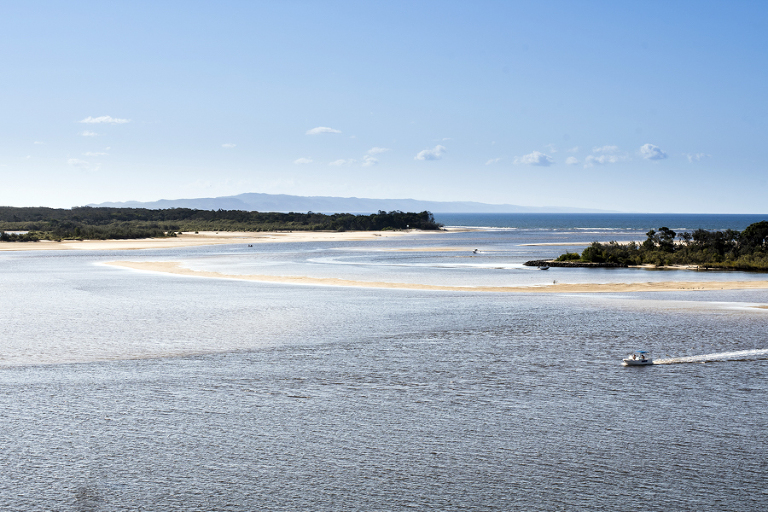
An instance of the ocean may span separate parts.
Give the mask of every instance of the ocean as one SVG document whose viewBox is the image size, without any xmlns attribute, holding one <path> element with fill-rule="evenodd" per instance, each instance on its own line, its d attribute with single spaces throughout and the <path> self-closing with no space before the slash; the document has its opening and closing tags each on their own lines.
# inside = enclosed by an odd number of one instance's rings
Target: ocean
<svg viewBox="0 0 768 512">
<path fill-rule="evenodd" d="M 479 230 L 405 236 L 364 242 L 302 242 L 130 251 L 0 251 L 0 371 L 0 510 L 82 511 L 411 510 L 480 511 L 638 510 L 761 511 L 768 507 L 766 444 L 768 429 L 768 340 L 768 290 L 669 291 L 646 293 L 492 293 L 472 291 L 471 286 L 547 286 L 551 283 L 766 280 L 760 273 L 551 268 L 546 272 L 522 265 L 526 260 L 552 257 L 594 241 L 642 240 L 647 229 L 742 229 L 762 216 L 468 214 L 435 216 L 450 226 L 476 226 Z M 348 286 L 215 279 L 132 270 L 104 265 L 115 260 L 181 262 L 185 267 L 237 275 L 294 276 L 347 280 Z M 638 349 L 648 350 L 662 364 L 638 368 L 621 367 L 621 358 Z M 397 288 L 398 283 L 464 287 L 468 290 L 441 291 Z M 388 283 L 394 287 L 365 287 L 366 282 Z"/>
<path fill-rule="evenodd" d="M 566 230 L 575 229 L 624 230 L 645 232 L 664 226 L 676 231 L 692 231 L 696 229 L 719 230 L 733 229 L 741 231 L 750 224 L 768 219 L 768 215 L 746 214 L 666 214 L 600 213 L 574 214 L 543 213 L 487 214 L 467 213 L 463 214 L 435 214 L 436 221 L 447 226 L 483 227 L 542 230 Z"/>
</svg>

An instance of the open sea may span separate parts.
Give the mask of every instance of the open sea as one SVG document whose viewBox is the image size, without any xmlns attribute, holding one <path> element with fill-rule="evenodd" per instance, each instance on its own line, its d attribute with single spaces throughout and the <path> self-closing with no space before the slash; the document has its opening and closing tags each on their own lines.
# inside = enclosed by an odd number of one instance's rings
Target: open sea
<svg viewBox="0 0 768 512">
<path fill-rule="evenodd" d="M 0 511 L 571 511 L 768 511 L 768 308 L 768 290 L 566 294 L 476 292 L 470 286 L 545 286 L 552 283 L 765 280 L 768 274 L 678 270 L 530 268 L 521 263 L 580 249 L 592 241 L 642 241 L 648 229 L 743 229 L 765 215 L 520 214 L 502 215 L 436 215 L 444 225 L 481 228 L 470 231 L 408 235 L 362 242 L 290 242 L 155 250 L 0 252 Z M 353 281 L 464 286 L 468 291 L 429 291 L 359 286 L 298 285 L 141 272 L 104 264 L 115 260 L 178 261 L 188 268 L 234 274 L 339 278 Z M 660 364 L 637 368 L 621 367 L 621 358 L 638 349 L 648 350 Z"/>
</svg>

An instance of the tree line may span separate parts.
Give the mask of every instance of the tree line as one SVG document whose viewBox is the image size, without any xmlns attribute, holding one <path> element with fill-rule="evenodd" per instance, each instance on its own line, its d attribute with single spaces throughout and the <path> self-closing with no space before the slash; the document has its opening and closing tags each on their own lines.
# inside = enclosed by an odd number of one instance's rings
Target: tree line
<svg viewBox="0 0 768 512">
<path fill-rule="evenodd" d="M 626 265 L 652 264 L 657 266 L 676 265 L 695 265 L 705 268 L 719 268 L 739 270 L 768 270 L 768 220 L 749 225 L 744 231 L 731 230 L 709 231 L 700 228 L 692 232 L 677 233 L 666 226 L 646 233 L 647 239 L 639 244 L 635 242 L 621 244 L 614 241 L 607 243 L 594 242 L 580 254 L 567 252 L 559 257 L 556 261 L 576 261 L 596 263 L 616 263 Z"/>
<path fill-rule="evenodd" d="M 201 210 L 185 208 L 157 209 L 93 207 L 77 207 L 70 209 L 0 207 L 0 241 L 21 241 L 79 239 L 126 239 L 173 236 L 182 231 L 367 231 L 411 229 L 436 230 L 443 226 L 435 221 L 432 213 L 426 211 L 418 213 L 395 211 L 388 212 L 382 211 L 370 215 L 306 213 L 255 212 L 236 210 Z M 23 234 L 9 233 L 5 231 L 28 231 Z"/>
</svg>

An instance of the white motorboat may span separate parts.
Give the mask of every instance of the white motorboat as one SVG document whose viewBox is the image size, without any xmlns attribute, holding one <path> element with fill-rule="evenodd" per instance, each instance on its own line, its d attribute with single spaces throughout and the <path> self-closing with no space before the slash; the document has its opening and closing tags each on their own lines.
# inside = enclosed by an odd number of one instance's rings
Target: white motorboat
<svg viewBox="0 0 768 512">
<path fill-rule="evenodd" d="M 539 270 L 547 270 L 551 267 L 547 266 L 538 266 Z"/>
<path fill-rule="evenodd" d="M 649 353 L 645 351 L 636 351 L 631 355 L 623 359 L 622 365 L 627 366 L 640 366 L 653 365 L 653 360 L 645 355 Z"/>
</svg>

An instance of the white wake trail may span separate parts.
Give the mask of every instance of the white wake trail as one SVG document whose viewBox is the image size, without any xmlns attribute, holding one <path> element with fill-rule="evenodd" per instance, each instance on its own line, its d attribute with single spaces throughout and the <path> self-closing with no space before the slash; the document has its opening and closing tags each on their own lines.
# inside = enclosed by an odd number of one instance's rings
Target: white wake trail
<svg viewBox="0 0 768 512">
<path fill-rule="evenodd" d="M 768 349 L 752 349 L 747 350 L 690 356 L 661 359 L 657 359 L 652 362 L 657 365 L 664 364 L 690 363 L 701 362 L 718 361 L 741 360 L 751 360 L 764 359 L 768 358 Z"/>
</svg>

